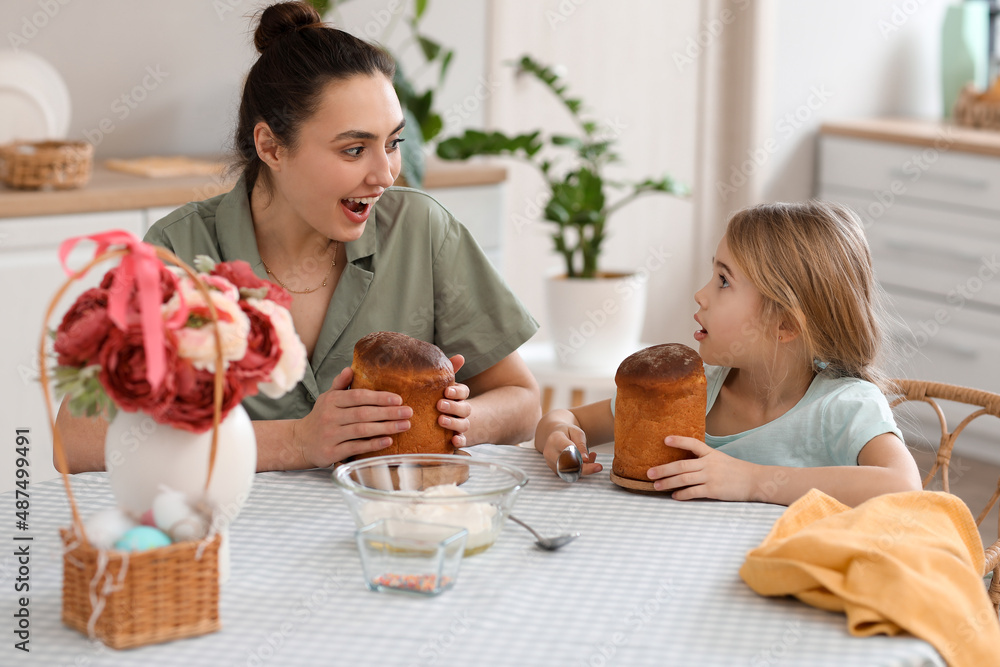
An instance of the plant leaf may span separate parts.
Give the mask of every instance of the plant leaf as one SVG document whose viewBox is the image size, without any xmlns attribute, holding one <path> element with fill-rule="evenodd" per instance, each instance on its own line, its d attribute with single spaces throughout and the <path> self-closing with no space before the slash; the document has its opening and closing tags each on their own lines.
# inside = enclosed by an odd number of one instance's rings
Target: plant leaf
<svg viewBox="0 0 1000 667">
<path fill-rule="evenodd" d="M 429 143 L 440 133 L 443 128 L 443 120 L 440 115 L 434 112 L 430 112 L 423 121 L 421 128 L 424 143 Z"/>
<path fill-rule="evenodd" d="M 421 35 L 417 35 L 417 39 L 424 56 L 427 61 L 433 61 L 441 51 L 442 47 L 439 43 L 426 37 Z"/>
<path fill-rule="evenodd" d="M 442 57 L 438 80 L 439 85 L 443 84 L 448 70 L 454 55 L 454 50 L 447 50 Z"/>
<path fill-rule="evenodd" d="M 421 19 L 427 8 L 427 0 L 415 0 L 415 18 L 418 22 Z"/>
<path fill-rule="evenodd" d="M 425 171 L 425 159 L 421 132 L 417 130 L 420 124 L 409 109 L 404 109 L 403 113 L 406 124 L 415 130 L 407 136 L 407 140 L 401 147 L 402 155 L 401 173 L 409 187 L 422 188 Z"/>
</svg>

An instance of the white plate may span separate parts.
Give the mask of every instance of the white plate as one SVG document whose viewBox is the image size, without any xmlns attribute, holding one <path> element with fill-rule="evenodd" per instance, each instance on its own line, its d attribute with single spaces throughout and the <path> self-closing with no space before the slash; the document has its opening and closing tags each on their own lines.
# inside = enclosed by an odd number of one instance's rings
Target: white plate
<svg viewBox="0 0 1000 667">
<path fill-rule="evenodd" d="M 0 143 L 13 140 L 64 139 L 69 127 L 71 108 L 68 88 L 62 78 L 52 65 L 38 55 L 26 51 L 0 50 Z"/>
<path fill-rule="evenodd" d="M 50 109 L 46 108 L 36 96 L 14 87 L 0 88 L 0 144 L 16 140 L 35 141 L 45 140 L 52 136 L 54 120 Z"/>
</svg>

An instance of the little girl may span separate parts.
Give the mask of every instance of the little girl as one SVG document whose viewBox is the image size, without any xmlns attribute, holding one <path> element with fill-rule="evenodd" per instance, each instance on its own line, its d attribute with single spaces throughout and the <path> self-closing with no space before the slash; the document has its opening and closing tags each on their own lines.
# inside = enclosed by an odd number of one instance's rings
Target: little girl
<svg viewBox="0 0 1000 667">
<path fill-rule="evenodd" d="M 883 393 L 886 381 L 874 364 L 882 343 L 878 294 L 868 247 L 859 220 L 848 208 L 827 203 L 811 202 L 799 204 L 776 203 L 748 208 L 733 215 L 713 259 L 713 278 L 694 296 L 698 306 L 696 340 L 705 365 L 707 381 L 706 440 L 667 435 L 664 444 L 691 451 L 696 457 L 650 468 L 647 474 L 658 491 L 672 491 L 675 499 L 707 498 L 789 504 L 814 487 L 852 506 L 879 494 L 921 488 L 917 466 L 905 446 Z M 552 468 L 565 447 L 576 445 L 585 456 L 584 475 L 602 470 L 586 443 L 604 443 L 614 439 L 614 398 L 568 410 L 553 410 L 543 417 L 536 428 L 535 445 Z"/>
</svg>

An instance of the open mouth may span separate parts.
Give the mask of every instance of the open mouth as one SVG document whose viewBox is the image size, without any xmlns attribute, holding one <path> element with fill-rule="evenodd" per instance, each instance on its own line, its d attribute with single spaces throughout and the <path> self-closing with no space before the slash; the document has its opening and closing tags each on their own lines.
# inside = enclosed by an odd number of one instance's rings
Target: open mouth
<svg viewBox="0 0 1000 667">
<path fill-rule="evenodd" d="M 341 205 L 358 219 L 366 219 L 373 205 L 377 202 L 381 195 L 377 196 L 357 198 L 346 198 L 341 200 Z"/>
</svg>

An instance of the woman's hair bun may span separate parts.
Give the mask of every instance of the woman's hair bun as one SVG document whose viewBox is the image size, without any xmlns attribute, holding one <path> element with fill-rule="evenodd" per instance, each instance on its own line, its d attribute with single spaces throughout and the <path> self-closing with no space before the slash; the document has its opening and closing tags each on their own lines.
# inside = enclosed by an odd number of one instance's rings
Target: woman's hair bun
<svg viewBox="0 0 1000 667">
<path fill-rule="evenodd" d="M 254 43 L 257 50 L 262 53 L 279 38 L 303 27 L 322 23 L 322 17 L 314 7 L 305 2 L 284 2 L 269 6 L 261 14 L 259 24 L 254 35 Z"/>
</svg>

